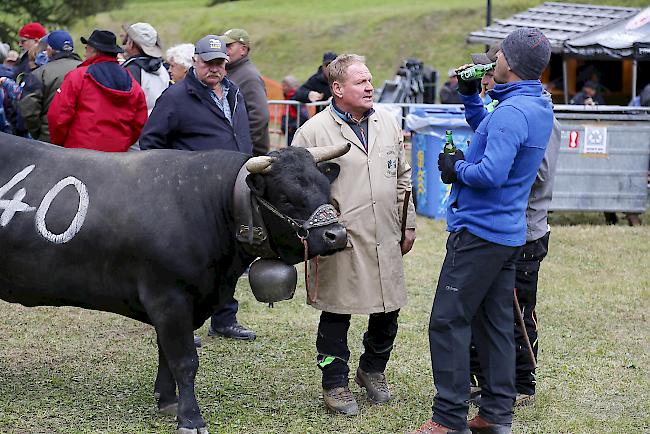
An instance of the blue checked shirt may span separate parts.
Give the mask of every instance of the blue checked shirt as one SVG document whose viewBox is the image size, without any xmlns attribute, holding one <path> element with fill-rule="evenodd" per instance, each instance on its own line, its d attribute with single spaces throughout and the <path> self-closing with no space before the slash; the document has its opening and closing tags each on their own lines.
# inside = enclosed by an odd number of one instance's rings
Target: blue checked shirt
<svg viewBox="0 0 650 434">
<path fill-rule="evenodd" d="M 221 83 L 223 97 L 219 98 L 215 92 L 210 88 L 210 95 L 212 99 L 222 112 L 232 126 L 232 115 L 227 98 L 228 93 L 230 89 L 229 85 L 223 80 Z M 198 80 L 203 86 L 208 87 L 200 80 Z M 196 77 L 196 71 L 195 74 Z"/>
</svg>

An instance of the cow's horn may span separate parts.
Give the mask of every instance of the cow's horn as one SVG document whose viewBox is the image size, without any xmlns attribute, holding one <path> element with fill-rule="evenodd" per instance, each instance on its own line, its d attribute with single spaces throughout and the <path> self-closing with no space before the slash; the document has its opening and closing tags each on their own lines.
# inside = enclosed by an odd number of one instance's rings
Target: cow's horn
<svg viewBox="0 0 650 434">
<path fill-rule="evenodd" d="M 266 173 L 275 159 L 275 158 L 267 156 L 259 156 L 250 158 L 246 163 L 247 170 L 251 173 Z"/>
<path fill-rule="evenodd" d="M 319 147 L 306 148 L 312 155 L 316 163 L 333 159 L 342 156 L 350 150 L 351 146 L 348 142 L 344 144 L 327 146 Z"/>
</svg>

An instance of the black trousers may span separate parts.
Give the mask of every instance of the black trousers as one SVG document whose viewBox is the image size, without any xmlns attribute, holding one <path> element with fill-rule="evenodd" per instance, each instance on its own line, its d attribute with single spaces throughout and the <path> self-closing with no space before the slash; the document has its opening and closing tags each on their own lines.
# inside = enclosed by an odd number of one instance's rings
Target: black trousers
<svg viewBox="0 0 650 434">
<path fill-rule="evenodd" d="M 505 246 L 489 242 L 464 230 L 449 235 L 447 242 L 447 251 L 440 275 L 432 309 L 429 327 L 429 336 L 433 376 L 436 389 L 432 420 L 455 430 L 467 430 L 467 420 L 469 392 L 469 350 L 471 335 L 476 337 L 478 354 L 485 378 L 482 395 L 482 405 L 479 414 L 490 422 L 501 424 L 512 424 L 512 409 L 516 393 L 514 382 L 515 360 L 512 305 L 515 276 L 515 260 L 521 248 Z"/>
<path fill-rule="evenodd" d="M 322 372 L 322 385 L 324 389 L 347 386 L 349 370 L 348 363 L 350 356 L 347 340 L 347 335 L 350 324 L 351 314 L 339 314 L 322 311 L 320 319 L 316 343 L 317 353 L 317 363 Z M 392 350 L 398 327 L 397 319 L 399 314 L 399 310 L 386 313 L 375 313 L 369 315 L 368 328 L 363 337 L 364 353 L 360 356 L 359 367 L 364 371 L 373 373 L 384 372 Z"/>
<path fill-rule="evenodd" d="M 538 275 L 541 263 L 548 253 L 550 232 L 547 232 L 542 238 L 526 243 L 523 247 L 520 254 L 515 263 L 516 273 L 515 286 L 528 338 L 532 346 L 535 357 L 537 361 L 538 339 L 536 307 Z M 517 322 L 515 321 L 514 327 L 516 358 L 516 388 L 518 393 L 531 395 L 535 393 L 536 379 L 534 366 L 530 358 L 529 352 L 523 335 Z M 480 386 L 483 382 L 478 355 L 473 340 L 470 349 L 470 381 L 473 386 Z"/>
<path fill-rule="evenodd" d="M 236 315 L 238 311 L 238 302 L 234 297 L 229 300 L 214 313 L 211 317 L 211 326 L 214 330 L 215 328 L 228 327 L 234 325 L 237 321 Z"/>
</svg>

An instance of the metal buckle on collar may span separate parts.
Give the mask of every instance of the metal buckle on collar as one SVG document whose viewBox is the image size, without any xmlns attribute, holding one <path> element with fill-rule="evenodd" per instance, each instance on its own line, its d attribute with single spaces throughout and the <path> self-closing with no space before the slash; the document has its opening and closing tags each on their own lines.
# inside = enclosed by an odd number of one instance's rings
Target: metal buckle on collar
<svg viewBox="0 0 650 434">
<path fill-rule="evenodd" d="M 266 240 L 267 236 L 262 227 L 253 226 L 252 231 L 252 238 L 254 243 L 258 244 Z M 249 226 L 243 224 L 239 226 L 238 237 L 244 238 L 248 238 L 250 230 Z"/>
</svg>

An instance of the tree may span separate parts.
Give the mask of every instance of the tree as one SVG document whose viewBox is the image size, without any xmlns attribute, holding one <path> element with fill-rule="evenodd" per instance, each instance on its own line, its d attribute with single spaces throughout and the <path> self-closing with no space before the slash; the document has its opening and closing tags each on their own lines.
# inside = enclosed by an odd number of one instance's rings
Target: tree
<svg viewBox="0 0 650 434">
<path fill-rule="evenodd" d="M 49 28 L 59 27 L 63 28 L 68 27 L 78 19 L 104 11 L 113 9 L 123 5 L 125 0 L 104 0 L 100 1 L 92 0 L 0 0 L 0 40 L 11 43 L 17 39 L 17 33 L 21 26 L 29 22 L 36 21 Z"/>
</svg>

